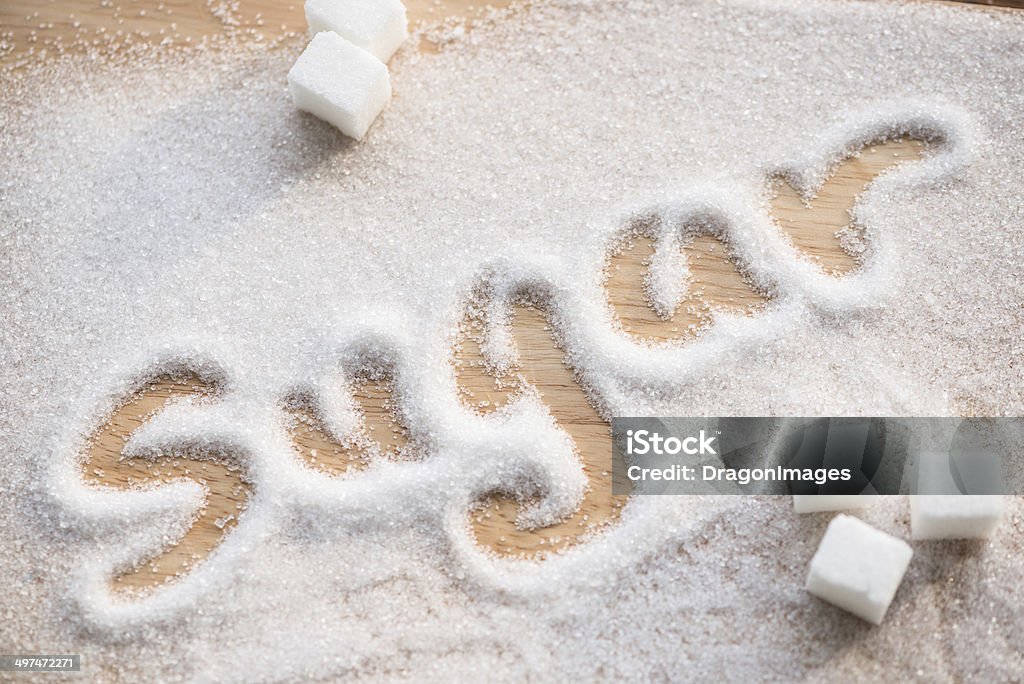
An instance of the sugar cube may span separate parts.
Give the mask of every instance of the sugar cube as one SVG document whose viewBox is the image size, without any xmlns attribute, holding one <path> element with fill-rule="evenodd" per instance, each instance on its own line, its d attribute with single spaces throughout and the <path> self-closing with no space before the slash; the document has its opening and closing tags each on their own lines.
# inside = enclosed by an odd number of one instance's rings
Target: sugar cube
<svg viewBox="0 0 1024 684">
<path fill-rule="evenodd" d="M 912 538 L 916 540 L 986 538 L 993 534 L 1002 520 L 1003 512 L 1003 497 L 999 495 L 911 495 L 911 520 Z"/>
<path fill-rule="evenodd" d="M 809 457 L 813 460 L 805 466 L 840 469 L 844 468 L 859 469 L 872 433 L 872 421 L 856 419 L 831 419 L 823 423 L 817 421 L 803 431 L 800 449 L 794 460 L 805 463 Z M 847 494 L 793 494 L 794 511 L 799 514 L 865 508 L 876 501 L 877 491 L 869 481 L 860 487 L 864 491 Z M 814 462 L 816 455 L 820 463 Z"/>
<path fill-rule="evenodd" d="M 386 66 L 376 57 L 332 32 L 322 32 L 315 36 L 289 72 L 288 83 L 295 106 L 335 126 L 347 135 L 358 140 L 362 139 L 370 125 L 383 109 L 391 95 L 390 77 Z"/>
<path fill-rule="evenodd" d="M 869 494 L 846 494 L 844 495 L 793 495 L 794 511 L 799 514 L 867 508 L 877 500 L 877 495 Z"/>
<path fill-rule="evenodd" d="M 845 515 L 838 515 L 831 521 L 811 562 L 806 584 L 807 591 L 874 624 L 880 624 L 901 582 L 911 559 L 912 551 L 907 543 L 872 527 L 859 519 Z"/>
<path fill-rule="evenodd" d="M 972 492 L 997 492 L 1001 490 L 1001 463 L 997 455 L 981 451 L 951 457 L 945 452 L 923 452 L 917 458 L 917 492 L 928 492 L 911 496 L 911 520 L 912 538 L 916 540 L 986 538 L 992 535 L 1002 520 L 1003 512 L 1003 497 L 996 493 L 962 494 L 961 490 Z"/>
<path fill-rule="evenodd" d="M 309 30 L 314 34 L 325 31 L 332 31 L 371 53 L 383 62 L 388 60 L 408 36 L 406 10 L 401 0 L 306 0 L 305 11 Z"/>
<path fill-rule="evenodd" d="M 1001 494 L 1003 489 L 1003 468 L 1002 459 L 998 454 L 982 449 L 968 451 L 959 450 L 953 454 L 940 451 L 925 451 L 916 456 L 914 475 L 916 479 L 916 487 L 910 493 L 931 495 L 952 494 Z"/>
</svg>

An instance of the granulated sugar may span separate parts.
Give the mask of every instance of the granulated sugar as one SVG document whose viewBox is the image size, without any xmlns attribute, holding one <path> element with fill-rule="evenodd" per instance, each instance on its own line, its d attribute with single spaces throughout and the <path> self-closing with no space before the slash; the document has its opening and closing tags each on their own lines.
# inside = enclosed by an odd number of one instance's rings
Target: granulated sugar
<svg viewBox="0 0 1024 684">
<path fill-rule="evenodd" d="M 555 2 L 453 39 L 439 56 L 401 52 L 391 64 L 395 97 L 360 145 L 291 108 L 284 77 L 303 44 L 145 55 L 110 66 L 71 59 L 4 75 L 0 98 L 0 536 L 0 640 L 8 653 L 80 653 L 91 677 L 207 681 L 364 678 L 432 680 L 614 677 L 723 680 L 1008 679 L 1024 670 L 1021 501 L 1009 498 L 1005 523 L 990 542 L 916 544 L 909 572 L 882 626 L 871 627 L 805 594 L 803 576 L 829 516 L 796 516 L 788 499 L 648 497 L 630 502 L 614 529 L 545 563 L 494 558 L 473 544 L 465 509 L 497 468 L 534 473 L 549 486 L 548 513 L 572 506 L 581 486 L 541 406 L 531 403 L 484 421 L 459 406 L 449 343 L 471 290 L 489 282 L 496 315 L 517 289 L 549 293 L 568 354 L 606 413 L 625 415 L 851 415 L 1020 414 L 1024 407 L 1021 357 L 1024 140 L 1024 15 L 927 3 L 775 2 Z M 137 447 L 183 439 L 232 446 L 255 486 L 249 506 L 223 544 L 188 576 L 139 600 L 113 596 L 106 586 L 113 569 L 156 549 L 191 519 L 199 492 L 180 483 L 141 493 L 87 489 L 76 464 L 85 440 L 140 378 L 171 362 L 223 380 L 220 402 L 174 406 L 150 422 Z M 729 238 L 753 282 L 776 296 L 755 318 L 723 317 L 696 342 L 648 349 L 614 328 L 601 288 L 603 262 L 631 215 L 655 219 L 668 246 L 699 224 Z M 369 361 L 394 365 L 403 409 L 428 456 L 333 481 L 301 467 L 289 447 L 282 404 L 294 391 L 330 388 L 340 365 L 352 371 Z M 767 176 L 782 172 L 809 191 L 843 151 L 875 138 L 908 134 L 931 140 L 929 158 L 887 174 L 858 205 L 871 247 L 862 271 L 835 281 L 798 257 L 766 215 Z M 887 499 L 861 516 L 887 533 L 909 539 L 907 501 Z M 656 298 L 669 306 L 679 298 L 666 284 Z"/>
</svg>

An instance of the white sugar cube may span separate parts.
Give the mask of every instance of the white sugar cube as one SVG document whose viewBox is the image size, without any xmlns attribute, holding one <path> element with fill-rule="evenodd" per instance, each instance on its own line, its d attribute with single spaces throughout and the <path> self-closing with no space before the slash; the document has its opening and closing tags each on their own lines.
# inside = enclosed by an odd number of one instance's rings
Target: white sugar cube
<svg viewBox="0 0 1024 684">
<path fill-rule="evenodd" d="M 960 452 L 954 457 L 947 452 L 935 451 L 925 451 L 919 454 L 915 460 L 916 489 L 910 493 L 935 495 L 946 494 L 998 494 L 1002 492 L 1003 472 L 1002 460 L 998 454 L 980 449 L 972 452 Z"/>
<path fill-rule="evenodd" d="M 981 451 L 962 455 L 954 463 L 946 452 L 923 452 L 917 459 L 917 491 L 929 493 L 911 496 L 911 520 L 912 538 L 916 540 L 986 538 L 992 535 L 1002 520 L 1003 512 L 1003 497 L 997 494 L 959 494 L 962 486 L 966 491 L 983 492 L 998 492 L 1001 488 L 1001 461 L 996 455 Z M 959 485 L 953 473 L 956 468 L 960 481 Z"/>
<path fill-rule="evenodd" d="M 995 532 L 1003 517 L 1003 497 L 999 495 L 911 495 L 911 518 L 912 538 L 916 540 L 986 538 Z"/>
<path fill-rule="evenodd" d="M 830 511 L 836 511 L 865 508 L 877 501 L 877 495 L 871 494 L 852 495 L 793 495 L 794 511 L 799 514 L 803 514 Z"/>
<path fill-rule="evenodd" d="M 869 421 L 863 420 L 850 423 L 830 421 L 827 431 L 822 465 L 827 468 L 847 468 L 852 466 L 854 462 L 859 463 L 868 441 L 871 425 Z M 877 492 L 869 482 L 863 493 L 857 494 L 823 495 L 793 495 L 794 511 L 799 514 L 866 508 L 876 501 Z"/>
<path fill-rule="evenodd" d="M 362 139 L 370 125 L 383 109 L 391 95 L 390 77 L 386 66 L 377 58 L 334 33 L 323 32 L 316 35 L 288 73 L 288 84 L 295 106 L 333 125 L 352 138 Z"/>
<path fill-rule="evenodd" d="M 401 0 L 306 0 L 305 11 L 309 30 L 314 34 L 325 31 L 332 31 L 371 53 L 383 62 L 388 60 L 408 36 L 406 10 Z"/>
<path fill-rule="evenodd" d="M 901 582 L 911 559 L 912 551 L 907 543 L 872 527 L 857 518 L 839 514 L 831 521 L 812 561 L 806 583 L 807 591 L 874 624 L 880 624 Z"/>
</svg>

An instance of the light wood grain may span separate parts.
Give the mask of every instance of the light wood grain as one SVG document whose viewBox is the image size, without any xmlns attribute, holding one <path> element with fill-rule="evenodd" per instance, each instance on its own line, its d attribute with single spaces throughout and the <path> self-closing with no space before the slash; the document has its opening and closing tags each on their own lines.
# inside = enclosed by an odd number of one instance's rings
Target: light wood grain
<svg viewBox="0 0 1024 684">
<path fill-rule="evenodd" d="M 178 479 L 189 479 L 201 485 L 206 492 L 205 504 L 185 536 L 170 544 L 157 558 L 145 559 L 132 569 L 114 578 L 114 588 L 124 590 L 146 589 L 189 571 L 194 563 L 201 561 L 237 523 L 244 511 L 251 492 L 238 465 L 220 455 L 201 455 L 185 452 L 147 457 L 125 458 L 122 452 L 129 436 L 170 401 L 188 396 L 199 396 L 208 401 L 214 400 L 215 388 L 194 376 L 154 378 L 147 388 L 118 408 L 90 443 L 83 467 L 83 480 L 94 486 L 122 489 L 152 487 Z"/>
<path fill-rule="evenodd" d="M 208 39 L 230 34 L 249 40 L 268 41 L 306 31 L 302 0 L 119 0 L 3 0 L 0 4 L 0 65 L 18 65 L 28 58 L 88 50 L 112 54 L 123 52 L 124 46 L 142 43 L 174 45 L 196 45 Z M 503 8 L 512 4 L 512 0 L 407 0 L 408 15 L 413 26 L 449 19 L 467 19 L 470 23 L 484 13 L 484 6 Z M 1024 8 L 1024 0 L 960 0 L 967 3 L 994 8 Z M 429 51 L 437 48 L 428 39 L 423 45 Z"/>
<path fill-rule="evenodd" d="M 268 41 L 307 32 L 302 0 L 243 0 L 237 3 L 237 10 L 227 10 L 233 4 L 228 0 L 4 0 L 0 4 L 0 63 L 15 64 L 29 58 L 89 50 L 117 55 L 127 46 L 143 43 L 184 46 L 197 45 L 208 39 L 232 35 L 243 40 Z M 406 4 L 410 25 L 414 28 L 447 20 L 464 20 L 471 24 L 485 13 L 485 7 L 506 8 L 513 0 L 490 0 L 485 3 L 474 0 L 409 0 Z M 429 51 L 437 46 L 427 37 L 420 46 Z"/>
<path fill-rule="evenodd" d="M 503 373 L 490 372 L 480 350 L 478 320 L 464 322 L 465 334 L 456 355 L 457 378 L 468 405 L 485 414 L 499 408 L 527 387 L 532 387 L 541 397 L 559 426 L 569 434 L 581 459 L 581 464 L 588 481 L 588 490 L 578 509 L 561 523 L 538 529 L 520 528 L 516 522 L 520 505 L 527 503 L 504 496 L 493 496 L 481 502 L 472 512 L 472 529 L 478 542 L 501 554 L 543 556 L 577 542 L 614 520 L 626 502 L 626 497 L 613 495 L 611 435 L 608 423 L 595 409 L 571 370 L 563 362 L 563 355 L 542 311 L 530 306 L 516 306 L 511 326 L 517 354 L 517 366 Z M 486 407 L 472 400 L 476 396 L 487 396 Z"/>
<path fill-rule="evenodd" d="M 590 487 L 579 509 L 564 522 L 534 531 L 516 526 L 517 510 L 522 503 L 498 495 L 485 501 L 473 515 L 473 529 L 479 542 L 502 554 L 543 556 L 578 542 L 618 517 L 626 498 L 612 495 L 612 454 L 610 427 L 591 405 L 586 394 L 562 362 L 563 356 L 543 315 L 533 308 L 517 307 L 512 325 L 519 366 L 512 374 L 518 382 L 504 379 L 505 387 L 496 384 L 503 376 L 489 371 L 478 342 L 483 322 L 470 320 L 463 324 L 465 331 L 456 359 L 459 382 L 468 404 L 484 413 L 503 405 L 522 383 L 531 385 L 544 400 L 558 424 L 573 438 Z M 608 268 L 607 290 L 609 302 L 625 330 L 641 341 L 692 340 L 711 323 L 715 311 L 728 310 L 756 315 L 767 305 L 767 298 L 749 286 L 729 255 L 729 246 L 713 237 L 699 237 L 684 248 L 692 276 L 688 297 L 672 318 L 661 319 L 650 305 L 642 283 L 654 245 L 649 238 L 637 237 L 611 258 Z M 780 228 L 803 251 L 834 276 L 845 274 L 857 267 L 857 259 L 843 250 L 836 231 L 857 228 L 850 225 L 852 206 L 873 178 L 896 163 L 922 158 L 924 144 L 909 139 L 868 146 L 857 155 L 843 161 L 809 204 L 802 201 L 794 189 L 780 179 L 775 182 L 771 211 Z M 478 396 L 487 403 L 481 407 Z"/>
<path fill-rule="evenodd" d="M 518 365 L 500 374 L 485 362 L 479 344 L 483 321 L 468 315 L 453 354 L 454 371 L 465 404 L 483 414 L 496 410 L 529 386 L 541 396 L 559 426 L 571 436 L 590 486 L 579 509 L 561 523 L 540 529 L 523 529 L 515 523 L 522 503 L 496 493 L 468 513 L 473 534 L 480 544 L 500 554 L 543 556 L 576 543 L 615 520 L 627 499 L 612 494 L 610 429 L 568 367 L 543 312 L 530 305 L 516 306 L 511 324 Z M 136 568 L 114 579 L 115 588 L 138 590 L 150 588 L 188 571 L 214 549 L 243 515 L 251 491 L 242 470 L 219 455 L 169 454 L 153 459 L 124 459 L 121 452 L 129 434 L 170 400 L 199 392 L 215 402 L 215 389 L 195 378 L 162 378 L 118 409 L 92 442 L 84 459 L 83 476 L 93 486 L 121 488 L 147 486 L 185 476 L 202 484 L 208 492 L 206 504 L 189 532 L 154 559 L 144 559 Z M 607 287 L 609 302 L 625 330 L 642 341 L 689 340 L 711 322 L 713 312 L 724 308 L 756 315 L 766 306 L 766 297 L 750 288 L 729 257 L 728 246 L 713 238 L 699 238 L 684 248 L 692 275 L 689 298 L 672 319 L 660 319 L 649 306 L 642 284 L 653 245 L 648 238 L 637 237 L 609 259 Z M 836 232 L 850 226 L 850 208 L 873 178 L 895 164 L 920 158 L 926 149 L 919 141 L 892 141 L 864 148 L 859 155 L 844 161 L 808 205 L 786 184 L 778 180 L 771 211 L 781 229 L 828 272 L 841 275 L 856 266 L 856 260 L 842 250 Z M 358 381 L 351 390 L 364 415 L 360 429 L 353 435 L 333 437 L 311 407 L 290 407 L 296 458 L 327 476 L 354 476 L 375 458 L 417 459 L 416 445 L 409 443 L 387 379 Z"/>
<path fill-rule="evenodd" d="M 868 182 L 882 169 L 901 161 L 919 159 L 924 151 L 924 143 L 916 140 L 908 140 L 867 147 L 838 167 L 828 183 L 819 190 L 812 204 L 808 205 L 789 184 L 779 181 L 774 186 L 775 197 L 771 207 L 773 216 L 795 245 L 817 262 L 825 270 L 834 275 L 844 275 L 858 266 L 857 256 L 844 251 L 834 231 L 823 230 L 811 231 L 802 228 L 809 220 L 824 226 L 847 226 L 856 198 L 863 192 Z"/>
</svg>

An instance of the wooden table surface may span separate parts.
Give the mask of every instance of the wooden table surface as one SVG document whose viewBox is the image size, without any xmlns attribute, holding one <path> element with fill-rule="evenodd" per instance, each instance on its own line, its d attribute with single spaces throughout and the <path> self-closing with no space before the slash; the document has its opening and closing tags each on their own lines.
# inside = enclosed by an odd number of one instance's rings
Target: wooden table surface
<svg viewBox="0 0 1024 684">
<path fill-rule="evenodd" d="M 481 413 L 491 412 L 530 384 L 542 397 L 559 425 L 572 437 L 591 486 L 580 509 L 566 521 L 548 528 L 529 530 L 515 526 L 518 503 L 496 495 L 466 513 L 477 542 L 497 553 L 542 557 L 570 545 L 614 520 L 627 499 L 611 495 L 611 449 L 609 423 L 596 411 L 564 362 L 542 311 L 521 305 L 512 324 L 519 368 L 498 378 L 482 359 L 478 343 L 479 322 L 467 315 L 451 359 L 465 403 Z M 75 41 L 106 47 L 124 39 L 189 44 L 226 31 L 265 41 L 305 30 L 300 1 L 241 0 L 237 15 L 216 11 L 231 4 L 222 0 L 113 0 L 5 0 L 0 6 L 0 61 L 14 69 L 23 61 L 77 49 Z M 208 555 L 244 516 L 251 489 L 240 466 L 195 454 L 170 454 L 154 459 L 122 459 L 124 440 L 166 402 L 187 394 L 202 393 L 215 402 L 218 388 L 197 377 L 154 377 L 148 389 L 127 400 L 98 432 L 83 456 L 83 479 L 98 487 L 131 487 L 185 477 L 203 484 L 207 492 L 207 503 L 186 535 L 155 558 L 143 560 L 136 568 L 112 580 L 115 588 L 144 593 L 184 573 Z M 727 246 L 707 236 L 684 248 L 691 269 L 690 295 L 672 320 L 660 319 L 648 304 L 642 284 L 652 243 L 639 237 L 608 261 L 607 298 L 625 330 L 642 341 L 686 343 L 712 321 L 713 312 L 725 309 L 756 315 L 767 305 L 766 297 L 750 288 L 734 266 Z M 843 162 L 808 206 L 789 185 L 777 180 L 770 213 L 797 246 L 838 279 L 858 264 L 840 245 L 836 232 L 849 226 L 852 203 L 878 175 L 896 163 L 911 163 L 928 152 L 922 141 L 905 140 L 869 146 Z M 332 477 L 358 477 L 358 471 L 374 458 L 417 458 L 416 445 L 407 442 L 386 378 L 367 379 L 351 389 L 364 412 L 363 428 L 355 435 L 331 436 L 312 409 L 291 405 L 296 458 Z M 407 0 L 411 23 L 447 17 L 473 18 L 472 0 Z M 1006 0 L 1004 4 L 1024 6 L 1024 0 Z"/>
<path fill-rule="evenodd" d="M 1 0 L 0 5 L 0 65 L 15 63 L 29 55 L 50 54 L 73 48 L 74 43 L 86 42 L 96 47 L 143 41 L 184 45 L 227 32 L 251 36 L 260 39 L 272 39 L 293 33 L 302 33 L 306 29 L 302 0 Z M 450 18 L 471 20 L 482 12 L 479 6 L 508 7 L 514 0 L 406 0 L 411 25 L 415 26 L 427 21 Z M 966 2 L 997 7 L 1024 8 L 1024 0 L 961 0 Z M 941 2 L 947 0 L 915 0 L 927 2 Z"/>
<path fill-rule="evenodd" d="M 259 40 L 269 40 L 307 31 L 302 0 L 132 0 L 3 0 L 0 4 L 0 61 L 11 64 L 30 56 L 44 53 L 49 55 L 75 49 L 75 43 L 114 48 L 125 43 L 148 42 L 181 45 L 195 44 L 207 37 L 230 33 Z M 480 0 L 407 0 L 406 5 L 411 27 L 449 18 L 472 20 L 483 12 Z M 488 0 L 487 7 L 508 7 L 513 0 Z"/>
</svg>

